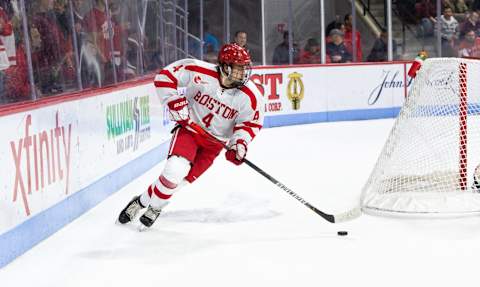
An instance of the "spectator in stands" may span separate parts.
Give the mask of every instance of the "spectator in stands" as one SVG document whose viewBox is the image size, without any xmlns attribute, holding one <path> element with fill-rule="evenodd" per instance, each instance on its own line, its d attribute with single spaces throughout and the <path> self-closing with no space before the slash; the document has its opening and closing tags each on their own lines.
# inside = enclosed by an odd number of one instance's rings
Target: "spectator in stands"
<svg viewBox="0 0 480 287">
<path fill-rule="evenodd" d="M 13 32 L 12 25 L 9 18 L 7 14 L 1 6 L 0 8 L 0 104 L 4 103 L 6 102 L 5 93 L 5 83 L 6 77 L 5 70 L 9 68 L 10 64 L 9 58 L 7 52 L 4 41 L 4 37 L 11 36 Z"/>
<path fill-rule="evenodd" d="M 218 52 L 220 48 L 220 42 L 216 36 L 212 33 L 210 31 L 208 22 L 204 22 L 204 46 L 203 50 L 204 54 L 204 60 L 208 62 L 215 63 L 217 62 L 217 58 Z"/>
<path fill-rule="evenodd" d="M 341 22 L 336 22 L 334 26 L 333 25 L 333 29 L 330 29 L 330 30 L 326 37 L 326 43 L 330 43 L 332 40 L 330 36 L 330 31 L 334 29 L 337 29 L 341 31 L 345 34 L 346 30 L 345 25 Z"/>
<path fill-rule="evenodd" d="M 447 57 L 456 57 L 455 46 L 456 42 L 459 38 L 459 31 L 458 27 L 459 25 L 457 20 L 453 16 L 453 12 L 451 8 L 445 6 L 443 14 L 440 18 L 440 23 L 441 27 L 440 27 L 442 43 L 442 56 Z"/>
<path fill-rule="evenodd" d="M 132 5 L 137 5 L 133 2 L 120 0 L 109 0 L 109 5 L 110 13 L 114 30 L 113 45 L 114 43 L 114 62 L 116 67 L 117 81 L 119 82 L 134 78 L 140 66 L 137 67 L 137 58 L 140 47 L 140 37 L 137 32 L 138 32 L 137 26 L 130 24 L 135 21 L 135 19 L 131 19 L 127 16 L 134 16 L 128 11 L 133 11 Z M 133 65 L 128 63 L 128 58 L 130 58 Z"/>
<path fill-rule="evenodd" d="M 206 21 L 204 24 L 204 51 L 209 51 L 216 54 L 218 53 L 220 46 L 220 42 L 216 36 L 210 32 L 209 25 Z"/>
<path fill-rule="evenodd" d="M 355 33 L 356 49 L 356 60 L 357 62 L 361 62 L 363 60 L 363 56 L 361 44 L 361 35 L 359 31 L 353 31 L 352 20 L 352 15 L 350 14 L 346 14 L 344 20 L 345 29 L 344 38 L 344 42 L 347 49 L 350 54 L 353 55 L 353 33 Z"/>
<path fill-rule="evenodd" d="M 467 31 L 473 30 L 478 35 L 476 36 L 480 36 L 480 28 L 479 15 L 476 11 L 471 11 L 465 21 L 460 24 L 460 36 L 462 39 L 465 35 Z"/>
<path fill-rule="evenodd" d="M 454 0 L 442 0 L 443 4 L 442 2 L 444 8 L 447 7 L 449 7 L 454 13 L 456 10 L 456 6 L 454 2 Z"/>
<path fill-rule="evenodd" d="M 252 57 L 250 51 L 247 44 L 247 32 L 246 32 L 242 30 L 238 30 L 240 31 L 236 31 L 235 34 L 234 43 L 235 43 L 246 50 L 250 55 L 251 59 Z M 253 63 L 253 58 L 252 61 Z"/>
<path fill-rule="evenodd" d="M 454 11 L 456 12 L 454 13 L 464 14 L 468 12 L 469 11 L 469 7 L 468 6 L 465 2 L 464 0 L 453 0 L 455 7 Z"/>
<path fill-rule="evenodd" d="M 65 37 L 66 39 L 71 31 L 70 23 L 70 18 L 68 12 L 68 7 L 67 9 L 65 0 L 54 0 L 53 6 L 53 10 L 55 15 L 55 17 Z"/>
<path fill-rule="evenodd" d="M 247 33 L 244 31 L 240 30 L 235 32 L 234 43 L 235 43 L 241 47 L 248 51 L 247 44 Z"/>
<path fill-rule="evenodd" d="M 25 49 L 23 42 L 19 41 L 18 40 L 16 48 L 16 60 L 14 65 L 12 65 L 6 70 L 5 95 L 7 102 L 12 102 L 25 101 L 30 99 L 30 83 L 28 77 L 28 70 L 27 59 Z"/>
<path fill-rule="evenodd" d="M 9 18 L 9 19 L 13 19 L 14 13 L 13 9 L 12 0 L 0 0 L 0 7 L 2 8 Z"/>
<path fill-rule="evenodd" d="M 418 35 L 422 37 L 428 37 L 433 35 L 434 26 L 436 14 L 436 4 L 435 0 L 421 0 L 420 2 L 415 4 L 415 11 L 417 18 L 420 22 L 419 27 Z"/>
<path fill-rule="evenodd" d="M 480 58 L 480 39 L 476 34 L 474 30 L 470 30 L 468 31 L 467 31 L 464 38 L 461 42 L 458 48 L 458 57 L 471 57 Z"/>
<path fill-rule="evenodd" d="M 368 63 L 369 62 L 377 62 L 388 61 L 388 34 L 387 30 L 383 28 L 379 36 L 375 41 L 371 51 L 367 58 Z M 396 41 L 392 38 L 393 48 L 393 60 L 396 60 L 397 50 L 397 45 Z"/>
<path fill-rule="evenodd" d="M 334 29 L 330 32 L 330 36 L 333 42 L 328 43 L 326 47 L 326 53 L 329 58 L 331 63 L 344 63 L 352 61 L 352 57 L 344 43 L 344 33 L 338 29 Z"/>
<path fill-rule="evenodd" d="M 467 13 L 469 9 L 464 0 L 442 0 L 442 6 L 443 8 L 448 7 L 452 9 L 453 15 L 457 20 L 458 22 L 462 22 L 466 19 Z"/>
<path fill-rule="evenodd" d="M 451 11 L 454 13 L 455 17 L 460 16 L 465 13 L 468 12 L 469 9 L 464 0 L 442 0 L 443 9 L 444 8 L 448 7 L 453 10 Z"/>
<path fill-rule="evenodd" d="M 82 60 L 97 77 L 93 77 L 89 72 L 90 77 L 88 78 L 89 82 L 84 85 L 88 86 L 95 85 L 101 86 L 113 83 L 113 65 L 118 72 L 117 68 L 120 64 L 122 48 L 121 41 L 121 27 L 115 22 L 113 17 L 111 18 L 113 31 L 110 30 L 106 11 L 107 8 L 104 0 L 95 0 L 95 6 L 85 15 L 83 23 L 83 28 L 85 32 L 85 42 L 82 48 L 82 53 L 86 58 Z M 113 35 L 113 54 L 110 40 Z"/>
<path fill-rule="evenodd" d="M 342 23 L 339 15 L 336 15 L 335 18 L 335 20 L 331 21 L 328 25 L 327 23 L 325 34 L 326 35 L 328 36 L 330 34 L 331 30 L 336 29 L 338 24 Z"/>
<path fill-rule="evenodd" d="M 283 42 L 278 45 L 275 49 L 273 55 L 273 59 L 272 61 L 274 65 L 285 64 L 289 64 L 289 33 L 288 31 L 284 31 L 283 36 Z M 292 50 L 293 56 L 293 63 L 297 63 L 298 61 L 298 46 L 293 40 L 293 52 Z M 293 39 L 293 35 L 292 33 L 292 37 Z"/>
<path fill-rule="evenodd" d="M 71 24 L 69 11 L 66 0 L 54 0 L 54 12 L 55 18 L 57 22 L 65 40 L 65 44 L 66 48 L 65 51 L 68 55 L 65 55 L 65 67 L 63 67 L 63 71 L 65 74 L 66 81 L 70 80 L 70 85 L 72 84 L 71 81 L 74 81 L 75 77 L 74 62 L 73 33 L 73 29 Z"/>
<path fill-rule="evenodd" d="M 15 37 L 14 41 L 15 51 L 14 55 L 10 58 L 10 67 L 6 71 L 5 91 L 4 98 L 8 103 L 23 101 L 31 99 L 30 95 L 31 95 L 30 83 L 28 77 L 28 69 L 27 60 L 23 38 L 24 37 Z M 13 21 L 13 26 L 14 34 L 21 35 L 22 30 L 21 21 Z"/>
<path fill-rule="evenodd" d="M 299 63 L 304 64 L 310 64 L 321 63 L 320 46 L 317 40 L 313 38 L 309 38 L 311 39 L 308 39 L 303 51 L 302 52 L 299 59 Z"/>
<path fill-rule="evenodd" d="M 66 77 L 64 68 L 71 65 L 73 62 L 71 58 L 71 53 L 69 50 L 72 46 L 68 44 L 65 38 L 60 25 L 55 16 L 53 8 L 53 1 L 49 0 L 32 1 L 29 11 L 34 12 L 30 19 L 32 43 L 33 52 L 32 53 L 32 61 L 35 79 L 42 95 L 51 95 L 63 92 L 64 90 L 63 84 L 65 83 Z"/>
<path fill-rule="evenodd" d="M 204 61 L 215 63 L 217 62 L 217 57 L 220 46 L 220 42 L 214 34 L 210 32 L 210 27 L 208 22 L 204 21 L 203 24 L 204 31 L 203 40 L 203 53 Z M 200 43 L 195 40 L 189 40 L 188 46 L 189 54 L 190 54 L 197 58 L 200 58 Z M 196 24 L 192 26 L 193 29 L 197 29 L 199 30 L 191 30 L 190 32 L 195 35 L 199 35 L 200 31 Z M 199 19 L 193 19 L 192 23 L 196 23 Z M 157 57 L 161 56 L 157 53 L 155 53 Z"/>
</svg>

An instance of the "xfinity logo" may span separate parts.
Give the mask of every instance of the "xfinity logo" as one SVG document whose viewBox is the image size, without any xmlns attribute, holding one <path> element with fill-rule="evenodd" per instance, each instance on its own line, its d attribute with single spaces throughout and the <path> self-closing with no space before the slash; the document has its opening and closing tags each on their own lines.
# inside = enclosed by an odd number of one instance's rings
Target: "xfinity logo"
<svg viewBox="0 0 480 287">
<path fill-rule="evenodd" d="M 24 205 L 26 216 L 30 215 L 29 199 L 33 191 L 38 192 L 47 190 L 47 187 L 53 185 L 57 182 L 64 186 L 65 194 L 68 194 L 71 164 L 71 146 L 72 124 L 66 122 L 59 117 L 59 113 L 56 111 L 55 122 L 50 124 L 49 128 L 41 129 L 34 129 L 31 127 L 34 122 L 32 115 L 28 114 L 25 121 L 24 128 L 24 136 L 16 140 L 10 141 L 11 152 L 14 166 L 15 166 L 15 175 L 13 193 L 13 201 L 15 202 L 20 195 Z M 36 122 L 44 122 L 43 119 Z"/>
<path fill-rule="evenodd" d="M 399 75 L 399 71 L 391 72 L 393 71 L 386 71 L 384 70 L 381 77 L 380 83 L 370 92 L 368 100 L 368 105 L 374 105 L 378 101 L 382 94 L 385 89 L 400 88 L 405 88 L 404 82 L 404 78 L 403 80 Z M 407 83 L 408 88 L 411 84 L 413 79 L 410 77 Z"/>
</svg>

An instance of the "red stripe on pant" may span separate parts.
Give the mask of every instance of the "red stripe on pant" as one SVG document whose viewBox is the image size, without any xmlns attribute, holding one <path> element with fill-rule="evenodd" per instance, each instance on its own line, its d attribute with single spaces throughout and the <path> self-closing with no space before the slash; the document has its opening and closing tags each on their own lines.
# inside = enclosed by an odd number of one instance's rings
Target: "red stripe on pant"
<svg viewBox="0 0 480 287">
<path fill-rule="evenodd" d="M 160 198 L 165 200 L 169 199 L 172 195 L 165 194 L 161 192 L 160 191 L 156 186 L 153 189 L 155 195 Z"/>
<path fill-rule="evenodd" d="M 178 185 L 174 183 L 165 178 L 162 174 L 159 178 L 159 182 L 164 188 L 169 189 L 173 191 L 177 186 Z M 171 194 L 167 194 L 163 193 L 157 188 L 156 184 L 154 184 L 153 191 L 154 194 L 158 197 L 162 199 L 168 199 L 173 195 Z M 148 191 L 150 196 L 151 193 L 151 186 Z"/>
<path fill-rule="evenodd" d="M 159 178 L 160 183 L 167 188 L 172 189 L 176 188 L 177 186 L 178 185 L 174 183 L 165 178 L 162 174 Z"/>
</svg>

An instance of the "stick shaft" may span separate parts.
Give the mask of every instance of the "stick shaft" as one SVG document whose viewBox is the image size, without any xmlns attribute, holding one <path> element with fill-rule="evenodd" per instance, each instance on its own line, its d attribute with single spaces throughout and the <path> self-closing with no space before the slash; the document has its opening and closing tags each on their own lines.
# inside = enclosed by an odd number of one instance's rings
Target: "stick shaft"
<svg viewBox="0 0 480 287">
<path fill-rule="evenodd" d="M 244 159 L 244 163 L 259 173 L 277 186 L 288 193 L 290 195 L 298 201 L 319 215 L 323 218 L 332 223 L 334 223 L 335 219 L 333 215 L 326 214 L 309 203 L 296 193 L 273 177 L 257 166 L 247 159 Z"/>
<path fill-rule="evenodd" d="M 259 173 L 270 181 L 293 197 L 298 201 L 319 215 L 326 220 L 332 223 L 335 223 L 335 216 L 325 213 L 313 206 L 292 190 L 283 184 L 266 172 L 244 157 L 244 163 L 246 164 L 254 170 Z M 211 139 L 211 140 L 222 144 L 223 148 L 227 149 L 226 145 L 212 135 L 207 132 L 202 128 L 195 123 L 191 122 L 189 126 L 200 134 L 204 135 Z"/>
</svg>

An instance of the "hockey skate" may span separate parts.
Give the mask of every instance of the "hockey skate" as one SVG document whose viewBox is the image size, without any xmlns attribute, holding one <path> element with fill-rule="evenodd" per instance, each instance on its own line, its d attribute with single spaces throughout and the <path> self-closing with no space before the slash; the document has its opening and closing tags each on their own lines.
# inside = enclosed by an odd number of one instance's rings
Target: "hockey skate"
<svg viewBox="0 0 480 287">
<path fill-rule="evenodd" d="M 141 223 L 139 227 L 139 231 L 143 231 L 151 227 L 161 213 L 162 207 L 158 208 L 153 207 L 149 205 L 145 213 L 140 217 L 140 221 Z"/>
<path fill-rule="evenodd" d="M 140 200 L 140 196 L 135 196 L 127 205 L 121 212 L 117 220 L 117 223 L 121 224 L 125 224 L 131 222 L 136 216 L 141 209 L 145 208 L 146 207 L 142 205 Z"/>
</svg>

